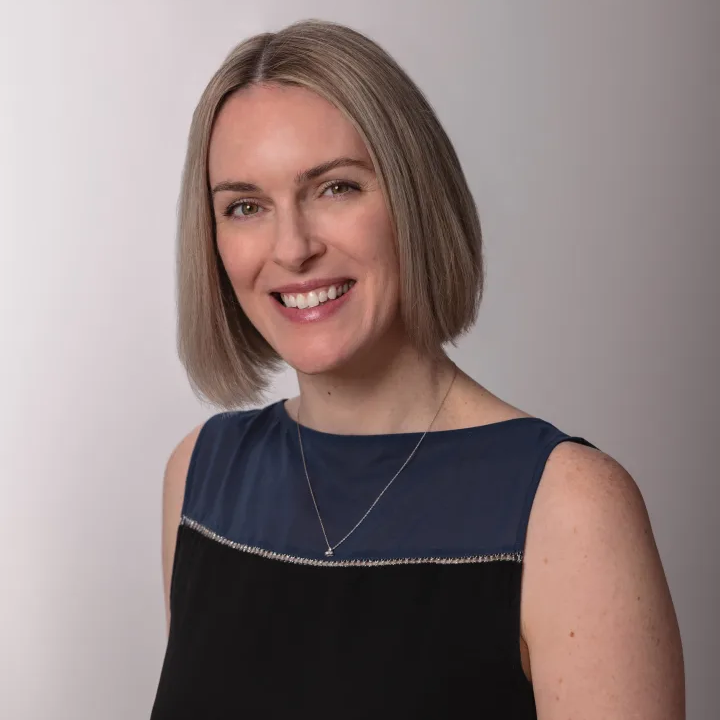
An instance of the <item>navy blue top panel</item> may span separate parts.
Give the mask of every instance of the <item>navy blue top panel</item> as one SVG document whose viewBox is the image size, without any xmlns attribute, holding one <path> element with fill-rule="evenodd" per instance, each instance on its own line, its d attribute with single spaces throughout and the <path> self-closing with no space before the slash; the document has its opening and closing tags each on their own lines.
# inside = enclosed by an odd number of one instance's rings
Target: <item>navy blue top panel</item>
<svg viewBox="0 0 720 720">
<path fill-rule="evenodd" d="M 568 440 L 595 447 L 582 438 L 567 435 L 548 422 L 538 418 L 520 418 L 474 427 L 428 433 L 414 456 L 360 526 L 335 551 L 335 560 L 451 557 L 522 552 L 532 502 L 548 456 L 556 444 Z M 325 561 L 326 546 L 304 473 L 295 422 L 288 414 L 282 400 L 261 409 L 218 413 L 207 420 L 198 436 L 188 471 L 182 514 L 228 540 L 265 550 Z M 336 544 L 357 523 L 410 454 L 422 434 L 338 435 L 302 427 L 301 432 L 310 479 L 331 546 Z"/>
</svg>

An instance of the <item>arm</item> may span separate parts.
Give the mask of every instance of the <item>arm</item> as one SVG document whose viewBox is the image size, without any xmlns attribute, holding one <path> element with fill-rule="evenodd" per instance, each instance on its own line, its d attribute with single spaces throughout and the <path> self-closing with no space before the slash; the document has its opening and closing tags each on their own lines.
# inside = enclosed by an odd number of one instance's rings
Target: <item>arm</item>
<svg viewBox="0 0 720 720">
<path fill-rule="evenodd" d="M 550 455 L 531 510 L 526 544 L 521 603 L 521 629 L 529 648 L 532 678 L 539 720 L 566 720 L 571 717 L 586 720 L 685 720 L 685 686 L 682 646 L 676 615 L 642 495 L 631 476 L 614 460 L 600 451 L 567 441 L 556 447 Z"/>
<path fill-rule="evenodd" d="M 167 462 L 163 482 L 162 546 L 162 563 L 164 586 L 164 594 L 167 632 L 169 632 L 170 618 L 170 607 L 169 603 L 170 585 L 177 534 L 184 494 L 186 479 L 191 456 L 197 437 L 202 425 L 200 424 L 181 440 L 172 452 Z"/>
</svg>

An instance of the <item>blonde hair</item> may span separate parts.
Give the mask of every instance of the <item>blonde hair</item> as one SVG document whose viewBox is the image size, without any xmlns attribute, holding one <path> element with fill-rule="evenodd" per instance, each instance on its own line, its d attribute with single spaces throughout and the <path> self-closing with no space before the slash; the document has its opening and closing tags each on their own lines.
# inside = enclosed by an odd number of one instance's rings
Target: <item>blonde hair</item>
<svg viewBox="0 0 720 720">
<path fill-rule="evenodd" d="M 256 83 L 300 86 L 319 94 L 343 112 L 364 140 L 373 161 L 394 227 L 400 271 L 400 312 L 408 335 L 420 353 L 436 354 L 446 342 L 452 342 L 475 323 L 484 284 L 481 229 L 477 211 L 454 148 L 422 92 L 392 58 L 373 41 L 353 29 L 328 21 L 304 20 L 273 33 L 263 33 L 247 39 L 233 49 L 207 85 L 194 112 L 190 128 L 178 209 L 177 291 L 178 313 L 178 354 L 197 397 L 224 408 L 255 404 L 261 399 L 271 373 L 281 366 L 281 358 L 246 317 L 238 302 L 217 250 L 207 167 L 209 142 L 214 121 L 229 94 Z"/>
</svg>

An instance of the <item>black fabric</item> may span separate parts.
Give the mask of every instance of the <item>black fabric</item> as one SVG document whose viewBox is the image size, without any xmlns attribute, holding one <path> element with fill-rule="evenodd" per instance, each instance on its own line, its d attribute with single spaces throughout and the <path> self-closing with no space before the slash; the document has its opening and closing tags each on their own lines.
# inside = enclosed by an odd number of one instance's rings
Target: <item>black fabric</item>
<svg viewBox="0 0 720 720">
<path fill-rule="evenodd" d="M 185 526 L 179 528 L 173 576 L 171 632 L 151 720 L 312 717 L 317 718 L 447 718 L 476 717 L 508 720 L 536 718 L 531 686 L 521 669 L 519 645 L 519 589 L 521 564 L 509 559 L 475 563 L 326 567 L 296 564 L 238 551 Z"/>
</svg>

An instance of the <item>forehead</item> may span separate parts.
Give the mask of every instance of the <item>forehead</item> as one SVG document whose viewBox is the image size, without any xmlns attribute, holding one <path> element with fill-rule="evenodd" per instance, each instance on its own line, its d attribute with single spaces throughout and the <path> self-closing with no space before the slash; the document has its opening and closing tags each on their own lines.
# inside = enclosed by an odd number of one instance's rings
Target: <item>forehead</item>
<svg viewBox="0 0 720 720">
<path fill-rule="evenodd" d="M 244 88 L 228 98 L 215 120 L 209 147 L 209 166 L 210 184 L 224 180 L 242 180 L 265 185 L 269 181 L 282 181 L 293 178 L 297 172 L 339 156 L 350 156 L 371 160 L 362 139 L 352 124 L 334 105 L 315 93 L 304 88 L 274 85 Z"/>
</svg>

